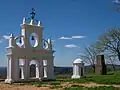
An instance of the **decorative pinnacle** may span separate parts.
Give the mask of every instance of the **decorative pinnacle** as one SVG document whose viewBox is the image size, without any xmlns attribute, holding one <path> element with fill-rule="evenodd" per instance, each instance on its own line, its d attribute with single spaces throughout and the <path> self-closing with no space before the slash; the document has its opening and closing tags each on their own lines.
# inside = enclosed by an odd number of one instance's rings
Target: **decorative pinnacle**
<svg viewBox="0 0 120 90">
<path fill-rule="evenodd" d="M 24 16 L 23 20 L 23 24 L 27 23 L 26 22 L 26 18 Z"/>
<path fill-rule="evenodd" d="M 48 39 L 48 43 L 51 44 L 52 44 L 51 39 Z"/>
<path fill-rule="evenodd" d="M 34 19 L 36 12 L 35 14 L 35 10 L 36 9 L 32 8 L 32 12 L 30 13 L 31 17 L 31 19 Z"/>
<path fill-rule="evenodd" d="M 41 22 L 39 20 L 38 22 L 38 26 L 41 26 Z"/>
<path fill-rule="evenodd" d="M 10 38 L 14 37 L 12 33 L 11 32 Z"/>
<path fill-rule="evenodd" d="M 31 18 L 30 25 L 33 25 L 34 24 L 34 20 L 32 19 Z"/>
</svg>

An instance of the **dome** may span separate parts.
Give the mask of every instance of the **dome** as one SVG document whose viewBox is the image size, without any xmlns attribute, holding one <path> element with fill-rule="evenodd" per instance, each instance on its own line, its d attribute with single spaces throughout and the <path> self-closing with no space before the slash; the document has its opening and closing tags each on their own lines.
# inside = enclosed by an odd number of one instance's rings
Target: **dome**
<svg viewBox="0 0 120 90">
<path fill-rule="evenodd" d="M 83 63 L 83 60 L 81 59 L 77 59 L 72 63 Z"/>
</svg>

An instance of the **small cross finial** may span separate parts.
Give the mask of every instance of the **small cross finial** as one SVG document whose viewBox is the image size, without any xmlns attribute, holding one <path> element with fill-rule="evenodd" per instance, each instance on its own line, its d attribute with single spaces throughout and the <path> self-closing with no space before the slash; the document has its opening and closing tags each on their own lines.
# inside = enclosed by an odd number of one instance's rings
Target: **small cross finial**
<svg viewBox="0 0 120 90">
<path fill-rule="evenodd" d="M 31 19 L 34 19 L 36 12 L 35 14 L 35 10 L 36 9 L 32 8 L 32 12 L 30 13 L 31 17 Z"/>
</svg>

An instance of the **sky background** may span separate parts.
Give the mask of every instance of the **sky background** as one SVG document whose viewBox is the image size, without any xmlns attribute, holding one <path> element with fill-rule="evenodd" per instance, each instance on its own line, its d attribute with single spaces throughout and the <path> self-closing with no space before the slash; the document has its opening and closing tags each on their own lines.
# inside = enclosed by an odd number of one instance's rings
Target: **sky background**
<svg viewBox="0 0 120 90">
<path fill-rule="evenodd" d="M 7 35 L 8 37 L 12 32 L 15 36 L 19 36 L 21 32 L 20 28 L 20 24 L 22 24 L 22 21 L 23 17 L 30 18 L 29 13 L 31 12 L 31 8 L 35 8 L 36 12 L 36 19 L 41 21 L 44 27 L 44 37 L 45 39 L 50 38 L 54 41 L 53 43 L 53 47 L 56 52 L 55 53 L 55 65 L 58 66 L 72 66 L 72 62 L 77 58 L 78 54 L 83 52 L 84 50 L 84 45 L 89 45 L 95 42 L 99 36 L 100 35 L 110 28 L 120 27 L 120 12 L 119 14 L 116 10 L 116 6 L 113 4 L 112 0 L 1 0 L 0 5 L 0 34 L 1 38 L 0 45 L 0 66 L 6 66 L 7 62 L 6 54 L 5 51 L 5 47 L 9 46 L 8 45 Z"/>
</svg>

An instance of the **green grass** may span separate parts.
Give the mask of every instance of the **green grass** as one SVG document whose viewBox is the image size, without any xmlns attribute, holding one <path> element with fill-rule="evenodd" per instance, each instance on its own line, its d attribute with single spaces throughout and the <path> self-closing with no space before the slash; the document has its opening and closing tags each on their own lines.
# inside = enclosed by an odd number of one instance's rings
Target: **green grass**
<svg viewBox="0 0 120 90">
<path fill-rule="evenodd" d="M 85 77 L 78 79 L 70 79 L 72 78 L 63 79 L 63 82 L 67 82 L 80 83 L 92 82 L 102 84 L 120 84 L 120 72 L 116 72 L 115 74 L 110 74 L 110 73 L 107 75 L 93 75 L 95 74 L 88 75 Z"/>
<path fill-rule="evenodd" d="M 25 82 L 27 81 L 22 81 L 22 83 L 35 84 L 36 83 L 45 84 L 49 84 L 53 85 L 58 84 L 60 85 L 61 82 L 67 82 L 80 83 L 93 82 L 101 84 L 120 84 L 120 72 L 117 72 L 113 74 L 108 73 L 110 74 L 106 75 L 93 75 L 95 74 L 88 75 L 85 77 L 83 77 L 79 79 L 71 79 L 68 75 L 68 78 L 66 74 L 66 76 L 62 76 L 62 75 L 55 81 L 41 81 L 43 82 L 38 81 L 34 82 L 35 81 L 27 82 L 29 81 Z"/>
<path fill-rule="evenodd" d="M 65 88 L 62 90 L 120 90 L 120 88 L 115 87 L 111 86 L 102 86 L 98 87 L 90 88 L 79 86 L 73 86 L 71 87 Z"/>
<path fill-rule="evenodd" d="M 61 76 L 63 75 L 61 75 L 57 76 L 57 80 L 55 81 L 40 81 L 42 82 L 38 81 L 24 81 L 18 82 L 16 83 L 20 83 L 24 85 L 25 84 L 33 85 L 37 87 L 41 87 L 41 86 L 46 84 L 51 85 L 51 89 L 62 88 L 62 85 L 61 84 L 66 82 L 73 83 L 85 83 L 92 82 L 102 84 L 111 84 L 109 85 L 114 84 L 120 84 L 120 72 L 118 72 L 114 73 L 114 74 L 110 72 L 111 73 L 109 73 L 106 75 L 100 75 L 90 74 L 86 76 L 79 79 L 71 79 L 69 74 L 68 76 L 66 75 Z M 64 90 L 120 90 L 120 88 L 116 88 L 112 86 L 108 86 L 110 87 L 106 86 L 100 87 L 90 88 L 82 87 L 78 85 L 72 85 L 72 86 L 68 88 L 64 88 Z"/>
</svg>

